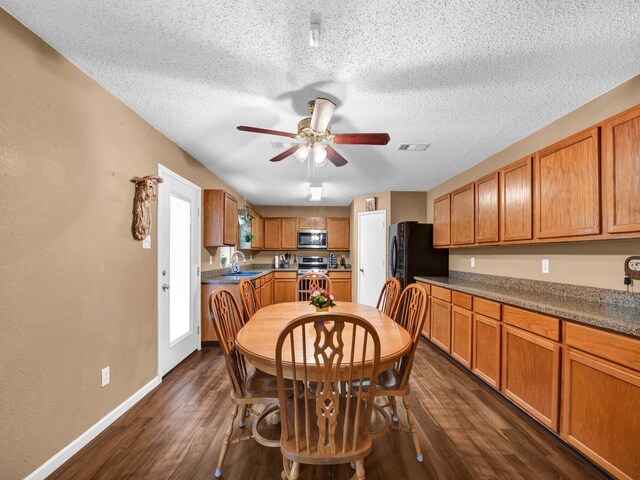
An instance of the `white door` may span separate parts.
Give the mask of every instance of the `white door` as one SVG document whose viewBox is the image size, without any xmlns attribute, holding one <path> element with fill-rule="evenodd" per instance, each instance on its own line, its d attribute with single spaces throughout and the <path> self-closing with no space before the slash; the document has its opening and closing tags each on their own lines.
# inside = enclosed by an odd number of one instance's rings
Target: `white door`
<svg viewBox="0 0 640 480">
<path fill-rule="evenodd" d="M 386 259 L 387 245 L 386 222 L 386 210 L 358 213 L 358 303 L 375 306 L 382 288 L 386 279 Z"/>
<path fill-rule="evenodd" d="M 164 180 L 158 187 L 158 375 L 163 376 L 195 350 L 200 347 L 200 293 L 199 277 L 201 233 L 200 218 L 201 192 L 200 188 L 159 164 L 158 173 Z"/>
</svg>

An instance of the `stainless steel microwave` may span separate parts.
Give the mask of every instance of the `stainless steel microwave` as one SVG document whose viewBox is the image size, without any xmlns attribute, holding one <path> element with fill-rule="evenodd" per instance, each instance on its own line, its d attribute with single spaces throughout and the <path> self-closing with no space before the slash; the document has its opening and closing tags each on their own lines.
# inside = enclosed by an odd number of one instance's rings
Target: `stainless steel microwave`
<svg viewBox="0 0 640 480">
<path fill-rule="evenodd" d="M 298 249 L 327 249 L 327 230 L 298 230 Z"/>
</svg>

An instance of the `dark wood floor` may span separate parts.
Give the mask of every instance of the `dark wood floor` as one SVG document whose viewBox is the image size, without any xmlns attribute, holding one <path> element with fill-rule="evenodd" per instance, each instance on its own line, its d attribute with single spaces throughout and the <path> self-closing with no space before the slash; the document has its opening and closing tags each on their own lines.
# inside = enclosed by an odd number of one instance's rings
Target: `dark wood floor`
<svg viewBox="0 0 640 480">
<path fill-rule="evenodd" d="M 375 442 L 373 452 L 365 461 L 367 479 L 384 479 L 594 479 L 602 477 L 531 421 L 447 359 L 426 341 L 422 341 L 417 351 L 412 382 L 412 404 L 418 425 L 425 457 L 424 464 L 416 461 L 410 434 L 395 430 Z M 212 479 L 229 411 L 227 375 L 219 348 L 209 348 L 193 354 L 164 378 L 162 384 L 78 453 L 50 477 L 57 479 Z M 222 473 L 225 479 L 280 479 L 282 462 L 279 450 L 266 448 L 249 441 L 231 447 Z M 349 479 L 352 473 L 349 465 L 319 467 L 303 466 L 301 479 Z M 401 421 L 405 422 L 404 410 L 400 410 Z"/>
</svg>

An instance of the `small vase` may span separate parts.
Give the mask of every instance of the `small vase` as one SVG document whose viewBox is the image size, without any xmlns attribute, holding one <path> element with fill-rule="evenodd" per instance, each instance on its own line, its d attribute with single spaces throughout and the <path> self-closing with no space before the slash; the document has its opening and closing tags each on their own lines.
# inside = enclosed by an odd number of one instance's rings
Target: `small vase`
<svg viewBox="0 0 640 480">
<path fill-rule="evenodd" d="M 330 308 L 329 306 L 323 307 L 317 307 L 316 305 L 316 312 L 328 312 Z"/>
</svg>

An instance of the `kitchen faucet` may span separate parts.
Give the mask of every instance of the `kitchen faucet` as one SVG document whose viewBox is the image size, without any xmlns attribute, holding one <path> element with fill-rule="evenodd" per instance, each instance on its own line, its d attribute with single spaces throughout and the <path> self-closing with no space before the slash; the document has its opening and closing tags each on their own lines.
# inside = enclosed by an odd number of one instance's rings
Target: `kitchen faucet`
<svg viewBox="0 0 640 480">
<path fill-rule="evenodd" d="M 232 273 L 237 273 L 240 271 L 240 267 L 239 262 L 236 257 L 236 255 L 239 255 L 242 259 L 243 263 L 246 262 L 246 258 L 244 254 L 240 251 L 236 250 L 231 257 L 230 264 Z"/>
</svg>

